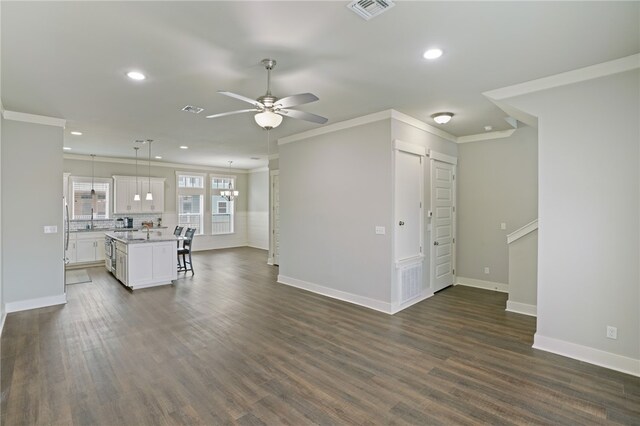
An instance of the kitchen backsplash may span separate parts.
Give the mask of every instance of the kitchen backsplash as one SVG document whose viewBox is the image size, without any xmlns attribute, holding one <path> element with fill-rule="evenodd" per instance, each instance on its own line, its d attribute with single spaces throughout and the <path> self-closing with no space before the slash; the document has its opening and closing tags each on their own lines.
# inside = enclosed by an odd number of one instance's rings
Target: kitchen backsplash
<svg viewBox="0 0 640 426">
<path fill-rule="evenodd" d="M 154 227 L 162 226 L 159 222 L 162 218 L 162 214 L 128 214 L 130 215 L 115 214 L 112 219 L 93 219 L 93 229 L 96 230 L 116 228 L 117 219 L 122 218 L 129 217 L 133 218 L 133 228 L 141 228 L 143 222 L 153 222 Z M 70 231 L 76 231 L 88 229 L 91 227 L 91 220 L 72 220 L 69 224 Z"/>
</svg>

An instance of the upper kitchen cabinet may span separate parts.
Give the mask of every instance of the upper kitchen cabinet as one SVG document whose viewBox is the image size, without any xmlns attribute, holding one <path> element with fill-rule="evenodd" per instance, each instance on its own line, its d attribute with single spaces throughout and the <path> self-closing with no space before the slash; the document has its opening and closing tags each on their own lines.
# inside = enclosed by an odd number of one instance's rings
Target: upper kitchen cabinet
<svg viewBox="0 0 640 426">
<path fill-rule="evenodd" d="M 136 192 L 136 178 L 131 176 L 113 176 L 114 182 L 114 213 L 119 214 L 144 213 L 160 213 L 164 211 L 164 178 L 146 178 L 138 178 Z M 149 190 L 149 182 L 151 185 L 151 192 L 154 200 L 146 200 L 146 195 Z M 141 201 L 134 201 L 134 197 L 137 191 L 140 195 Z"/>
</svg>

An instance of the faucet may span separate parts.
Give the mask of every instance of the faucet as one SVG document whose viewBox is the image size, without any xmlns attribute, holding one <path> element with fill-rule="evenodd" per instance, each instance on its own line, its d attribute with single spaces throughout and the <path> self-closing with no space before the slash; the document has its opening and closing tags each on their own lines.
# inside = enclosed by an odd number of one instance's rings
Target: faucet
<svg viewBox="0 0 640 426">
<path fill-rule="evenodd" d="M 150 238 L 149 234 L 150 230 L 148 226 L 144 228 L 146 228 L 146 239 L 149 240 Z"/>
<path fill-rule="evenodd" d="M 94 209 L 92 206 L 91 211 L 91 216 L 90 229 L 92 230 L 94 229 L 94 225 L 93 221 L 94 217 Z"/>
</svg>

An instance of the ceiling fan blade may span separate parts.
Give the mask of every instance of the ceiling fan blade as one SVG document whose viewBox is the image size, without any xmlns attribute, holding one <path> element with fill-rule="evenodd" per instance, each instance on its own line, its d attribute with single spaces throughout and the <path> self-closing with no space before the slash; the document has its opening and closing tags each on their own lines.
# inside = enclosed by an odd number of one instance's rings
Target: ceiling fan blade
<svg viewBox="0 0 640 426">
<path fill-rule="evenodd" d="M 328 120 L 327 118 L 317 115 L 297 110 L 283 109 L 275 111 L 275 112 L 285 116 L 308 121 L 320 124 L 325 124 Z"/>
<path fill-rule="evenodd" d="M 312 102 L 319 100 L 318 97 L 310 93 L 301 93 L 303 94 L 298 94 L 290 96 L 280 99 L 276 102 L 274 106 L 278 108 L 286 108 L 290 107 L 304 104 Z"/>
<path fill-rule="evenodd" d="M 261 108 L 265 106 L 262 104 L 254 99 L 249 98 L 242 95 L 236 94 L 231 92 L 223 91 L 218 91 L 220 94 L 240 100 L 251 104 L 255 106 Z"/>
<path fill-rule="evenodd" d="M 206 116 L 206 118 L 216 118 L 231 115 L 248 112 L 257 112 L 260 110 L 256 108 L 252 109 L 239 110 L 228 112 L 210 115 Z"/>
</svg>

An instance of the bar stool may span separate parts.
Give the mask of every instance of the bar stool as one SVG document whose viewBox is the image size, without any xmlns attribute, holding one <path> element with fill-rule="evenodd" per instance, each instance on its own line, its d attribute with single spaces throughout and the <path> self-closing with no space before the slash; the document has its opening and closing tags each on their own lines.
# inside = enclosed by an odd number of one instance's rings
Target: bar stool
<svg viewBox="0 0 640 426">
<path fill-rule="evenodd" d="M 178 248 L 177 252 L 179 265 L 178 268 L 178 272 L 184 272 L 191 271 L 193 276 L 194 274 L 191 252 L 193 237 L 197 229 L 191 228 L 186 229 L 182 248 Z M 182 263 L 180 266 L 180 256 L 182 256 Z M 187 254 L 189 259 L 187 262 L 186 258 Z"/>
<path fill-rule="evenodd" d="M 173 235 L 177 237 L 181 237 L 180 236 L 184 227 L 180 226 L 176 226 L 174 230 Z M 182 266 L 180 262 L 180 256 L 178 253 L 177 258 L 177 265 L 178 271 L 180 271 L 182 267 Z M 180 240 L 178 240 L 177 243 L 177 249 L 181 248 L 180 247 Z"/>
</svg>

